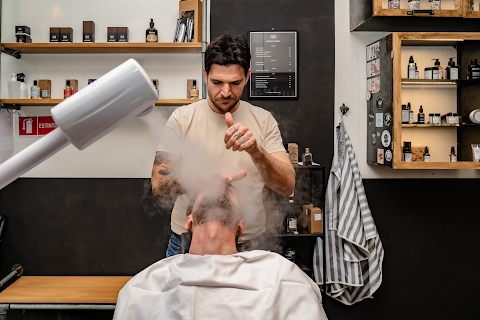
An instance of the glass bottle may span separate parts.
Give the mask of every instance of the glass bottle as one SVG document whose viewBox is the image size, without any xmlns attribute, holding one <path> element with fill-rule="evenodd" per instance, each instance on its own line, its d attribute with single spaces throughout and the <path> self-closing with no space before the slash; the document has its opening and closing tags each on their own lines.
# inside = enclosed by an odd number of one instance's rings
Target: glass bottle
<svg viewBox="0 0 480 320">
<path fill-rule="evenodd" d="M 193 86 L 191 87 L 190 94 L 190 98 L 193 99 L 198 99 L 199 97 L 199 89 L 198 89 L 196 84 L 196 80 L 193 80 Z"/>
<path fill-rule="evenodd" d="M 407 105 L 402 105 L 402 124 L 408 124 L 409 122 L 409 113 L 407 107 Z"/>
<path fill-rule="evenodd" d="M 309 166 L 313 164 L 313 160 L 312 155 L 309 150 L 309 148 L 307 148 L 306 147 L 305 152 L 302 156 L 303 166 Z"/>
<path fill-rule="evenodd" d="M 39 88 L 37 80 L 34 80 L 33 85 L 31 88 L 31 99 L 41 99 L 40 92 L 40 86 Z"/>
<path fill-rule="evenodd" d="M 146 31 L 146 42 L 158 42 L 158 32 L 156 28 L 154 28 L 154 24 L 153 19 L 151 19 L 150 26 Z"/>
<path fill-rule="evenodd" d="M 403 155 L 403 161 L 407 162 L 411 162 L 412 160 L 412 155 L 411 142 L 404 142 Z"/>
<path fill-rule="evenodd" d="M 297 225 L 297 219 L 293 214 L 289 214 L 287 217 L 286 224 L 286 233 L 289 234 L 298 234 Z"/>
<path fill-rule="evenodd" d="M 430 156 L 428 146 L 426 146 L 425 149 L 423 156 L 423 161 L 426 162 L 430 162 Z"/>
<path fill-rule="evenodd" d="M 64 99 L 66 99 L 72 96 L 73 94 L 73 88 L 70 84 L 70 80 L 66 80 L 66 85 L 64 89 Z"/>
<path fill-rule="evenodd" d="M 457 162 L 457 155 L 455 153 L 455 149 L 453 145 L 451 148 L 451 152 L 449 156 L 450 163 L 451 162 Z"/>
<path fill-rule="evenodd" d="M 153 82 L 153 84 L 157 92 L 157 95 L 159 95 L 159 91 L 157 81 L 156 80 L 152 80 Z"/>
<path fill-rule="evenodd" d="M 411 110 L 411 105 L 409 102 L 407 106 L 409 114 L 409 118 L 408 123 L 413 124 L 414 122 L 414 114 L 412 108 Z"/>
<path fill-rule="evenodd" d="M 477 64 L 477 59 L 473 59 L 471 60 L 471 64 L 468 68 L 467 79 L 471 80 L 476 79 L 480 79 L 480 65 Z"/>
<path fill-rule="evenodd" d="M 285 255 L 284 255 L 286 259 L 294 263 L 295 263 L 295 252 L 291 247 L 290 245 L 285 252 Z"/>
<path fill-rule="evenodd" d="M 421 104 L 418 115 L 418 123 L 421 124 L 425 124 L 425 114 L 423 113 L 423 109 Z"/>
</svg>

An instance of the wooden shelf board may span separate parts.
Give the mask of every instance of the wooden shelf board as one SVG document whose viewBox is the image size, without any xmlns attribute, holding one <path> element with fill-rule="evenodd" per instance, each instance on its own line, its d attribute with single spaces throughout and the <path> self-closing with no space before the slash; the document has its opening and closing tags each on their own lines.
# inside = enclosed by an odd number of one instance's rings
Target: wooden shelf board
<svg viewBox="0 0 480 320">
<path fill-rule="evenodd" d="M 407 162 L 396 162 L 394 165 L 394 169 L 480 169 L 480 162 L 465 161 L 451 162 L 425 162 L 421 161 Z"/>
<path fill-rule="evenodd" d="M 433 10 L 435 14 L 431 15 L 430 13 L 417 13 L 413 15 L 408 15 L 408 11 L 414 11 L 411 9 L 381 9 L 374 15 L 378 16 L 399 17 L 428 17 L 432 18 L 439 17 L 463 17 L 463 12 L 456 10 Z"/>
<path fill-rule="evenodd" d="M 9 49 L 18 51 L 23 54 L 77 54 L 120 53 L 201 53 L 201 43 L 120 43 L 116 42 L 114 43 L 2 43 L 2 47 Z"/>
<path fill-rule="evenodd" d="M 402 84 L 405 85 L 431 85 L 429 86 L 435 85 L 433 86 L 440 85 L 457 85 L 457 81 L 456 80 L 436 79 L 401 79 Z"/>
<path fill-rule="evenodd" d="M 415 128 L 413 127 L 423 128 L 442 127 L 457 127 L 461 125 L 459 124 L 402 124 L 402 128 Z"/>
<path fill-rule="evenodd" d="M 5 104 L 15 104 L 23 106 L 53 106 L 61 103 L 65 99 L 1 99 L 1 102 Z M 200 99 L 159 99 L 155 105 L 158 106 L 181 106 L 189 104 L 195 102 L 202 100 Z"/>
</svg>

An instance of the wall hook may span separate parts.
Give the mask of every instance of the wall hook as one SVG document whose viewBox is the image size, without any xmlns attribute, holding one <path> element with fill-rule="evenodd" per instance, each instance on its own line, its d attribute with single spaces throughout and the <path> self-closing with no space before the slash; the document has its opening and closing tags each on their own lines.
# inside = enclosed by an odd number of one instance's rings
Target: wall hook
<svg viewBox="0 0 480 320">
<path fill-rule="evenodd" d="M 349 110 L 349 107 L 345 106 L 344 102 L 340 108 L 340 111 L 342 115 L 342 116 L 346 114 Z"/>
</svg>

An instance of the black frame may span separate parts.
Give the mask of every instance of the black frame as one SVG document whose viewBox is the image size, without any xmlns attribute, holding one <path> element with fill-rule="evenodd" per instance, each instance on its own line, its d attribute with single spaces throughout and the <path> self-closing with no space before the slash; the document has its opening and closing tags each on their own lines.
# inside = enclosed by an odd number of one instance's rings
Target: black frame
<svg viewBox="0 0 480 320">
<path fill-rule="evenodd" d="M 287 96 L 279 95 L 266 95 L 264 96 L 252 95 L 252 88 L 253 82 L 252 77 L 252 73 L 250 74 L 249 85 L 249 99 L 298 99 L 298 40 L 298 30 L 279 30 L 281 31 L 273 30 L 266 31 L 248 31 L 248 40 L 251 54 L 253 55 L 251 43 L 251 33 L 293 33 L 295 36 L 294 51 L 295 49 L 295 63 L 294 80 L 295 82 L 294 95 Z M 251 67 L 252 62 L 250 62 L 250 70 L 252 70 L 252 65 Z"/>
</svg>

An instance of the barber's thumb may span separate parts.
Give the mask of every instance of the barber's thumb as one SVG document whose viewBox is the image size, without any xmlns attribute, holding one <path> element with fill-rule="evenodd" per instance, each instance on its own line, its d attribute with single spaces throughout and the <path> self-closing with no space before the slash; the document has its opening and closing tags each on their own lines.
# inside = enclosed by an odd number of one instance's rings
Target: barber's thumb
<svg viewBox="0 0 480 320">
<path fill-rule="evenodd" d="M 226 112 L 228 113 L 225 113 L 225 119 L 226 123 L 229 128 L 234 125 L 234 123 L 232 115 L 230 112 Z"/>
<path fill-rule="evenodd" d="M 242 170 L 237 173 L 232 175 L 232 182 L 234 181 L 238 181 L 242 179 L 247 175 L 247 171 L 246 170 Z"/>
</svg>

